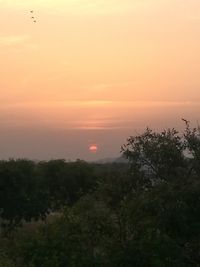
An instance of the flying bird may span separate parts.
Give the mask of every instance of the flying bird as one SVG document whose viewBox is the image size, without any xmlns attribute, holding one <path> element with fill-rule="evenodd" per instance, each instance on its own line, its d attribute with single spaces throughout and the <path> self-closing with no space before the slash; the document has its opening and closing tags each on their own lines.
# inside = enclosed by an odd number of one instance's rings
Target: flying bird
<svg viewBox="0 0 200 267">
<path fill-rule="evenodd" d="M 33 15 L 35 15 L 33 10 L 30 10 L 30 13 L 32 13 L 32 16 L 30 17 L 35 24 L 37 21 L 35 16 Z"/>
<path fill-rule="evenodd" d="M 191 122 L 183 118 L 180 119 L 186 123 L 187 124 Z"/>
</svg>

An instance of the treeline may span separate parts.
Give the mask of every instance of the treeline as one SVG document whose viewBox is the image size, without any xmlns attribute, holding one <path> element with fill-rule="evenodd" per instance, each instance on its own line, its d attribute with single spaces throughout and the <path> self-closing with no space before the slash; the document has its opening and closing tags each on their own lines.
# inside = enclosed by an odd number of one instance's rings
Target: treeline
<svg viewBox="0 0 200 267">
<path fill-rule="evenodd" d="M 65 162 L 65 160 L 53 160 L 46 162 L 41 162 L 37 163 L 29 160 L 18 159 L 18 160 L 0 161 L 0 206 L 1 230 L 4 234 L 12 232 L 12 230 L 24 222 L 41 219 L 44 220 L 49 213 L 57 211 L 62 207 L 67 205 L 71 206 L 83 195 L 89 192 L 95 186 L 96 180 L 95 170 L 93 166 L 83 161 L 79 160 L 75 162 Z"/>
<path fill-rule="evenodd" d="M 129 160 L 129 164 L 91 164 L 81 161 L 70 163 L 61 160 L 35 163 L 25 160 L 1 162 L 0 167 L 1 193 L 1 220 L 7 221 L 7 225 L 3 225 L 8 232 L 2 232 L 0 255 L 0 266 L 39 267 L 98 267 L 167 266 L 179 266 L 183 267 L 200 266 L 200 128 L 190 128 L 189 122 L 185 121 L 186 125 L 185 132 L 181 134 L 173 128 L 158 133 L 148 129 L 142 135 L 128 137 L 127 143 L 121 147 L 122 155 Z M 31 229 L 25 227 L 24 221 L 46 218 L 46 222 L 37 224 Z M 54 211 L 59 211 L 59 216 L 50 221 L 48 215 Z M 23 227 L 17 227 L 21 223 Z"/>
</svg>

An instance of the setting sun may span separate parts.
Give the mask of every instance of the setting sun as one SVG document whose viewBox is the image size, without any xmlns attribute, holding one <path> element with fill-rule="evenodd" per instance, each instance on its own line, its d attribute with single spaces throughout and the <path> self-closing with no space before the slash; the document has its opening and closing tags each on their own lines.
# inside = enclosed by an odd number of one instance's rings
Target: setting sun
<svg viewBox="0 0 200 267">
<path fill-rule="evenodd" d="M 97 145 L 90 145 L 89 147 L 89 151 L 92 152 L 97 152 L 98 148 Z"/>
</svg>

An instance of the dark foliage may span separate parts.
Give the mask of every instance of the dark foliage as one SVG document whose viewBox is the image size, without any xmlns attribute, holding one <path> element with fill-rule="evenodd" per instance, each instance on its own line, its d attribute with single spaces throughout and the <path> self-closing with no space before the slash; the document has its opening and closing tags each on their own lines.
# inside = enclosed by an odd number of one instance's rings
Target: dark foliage
<svg viewBox="0 0 200 267">
<path fill-rule="evenodd" d="M 23 227 L 17 230 L 13 236 L 2 239 L 2 252 L 0 256 L 3 266 L 36 267 L 102 267 L 138 267 L 142 266 L 153 267 L 171 267 L 176 266 L 187 267 L 200 267 L 200 167 L 200 140 L 199 129 L 191 129 L 186 120 L 186 130 L 182 136 L 174 129 L 156 133 L 148 129 L 142 134 L 134 137 L 130 137 L 122 148 L 123 156 L 128 158 L 130 164 L 90 164 L 80 161 L 68 163 L 62 160 L 36 163 L 28 161 L 17 161 L 1 162 L 0 168 L 2 218 L 17 223 L 22 220 L 28 220 L 32 218 L 41 217 L 48 212 L 56 211 L 60 214 L 51 221 L 47 218 L 46 224 L 36 225 L 31 231 Z"/>
</svg>

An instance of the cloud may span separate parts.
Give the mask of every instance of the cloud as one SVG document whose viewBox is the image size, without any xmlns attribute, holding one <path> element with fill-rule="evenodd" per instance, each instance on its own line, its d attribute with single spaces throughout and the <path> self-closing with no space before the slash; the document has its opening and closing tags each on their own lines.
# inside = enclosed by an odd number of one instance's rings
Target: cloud
<svg viewBox="0 0 200 267">
<path fill-rule="evenodd" d="M 79 110 L 81 108 L 82 109 L 102 109 L 102 108 L 111 110 L 114 109 L 121 109 L 128 108 L 126 109 L 143 108 L 148 108 L 152 107 L 157 108 L 162 108 L 185 107 L 191 107 L 200 106 L 200 102 L 198 100 L 194 101 L 122 101 L 100 100 L 80 100 L 58 101 L 49 101 L 43 102 L 45 101 L 20 101 L 22 102 L 10 101 L 9 103 L 2 100 L 0 102 L 0 111 L 5 110 L 15 109 L 28 110 L 36 110 L 41 109 L 48 110 L 63 109 L 70 110 L 70 109 L 74 111 L 75 109 Z"/>
<path fill-rule="evenodd" d="M 0 45 L 1 47 L 5 47 L 6 45 L 6 47 L 16 45 L 25 43 L 30 37 L 28 36 L 30 35 L 9 35 L 5 36 L 0 36 Z"/>
<path fill-rule="evenodd" d="M 123 88 L 127 88 L 137 86 L 143 83 L 141 82 L 143 81 L 139 81 L 139 80 L 137 81 L 127 81 L 123 82 L 109 83 L 100 83 L 92 85 L 86 86 L 83 87 L 83 89 L 100 92 L 104 91 L 111 90 L 114 88 L 116 89 L 121 88 L 119 89 Z"/>
<path fill-rule="evenodd" d="M 25 128 L 34 127 L 38 129 L 45 129 L 86 130 L 120 130 L 133 128 L 133 126 L 141 127 L 150 122 L 158 120 L 158 123 L 165 124 L 165 118 L 169 122 L 174 120 L 174 113 L 177 118 L 185 117 L 190 120 L 192 113 L 194 118 L 196 113 L 199 110 L 200 102 L 184 101 L 126 101 L 100 101 L 70 101 L 40 102 L 9 103 L 0 103 L 0 122 L 2 127 Z"/>
</svg>

